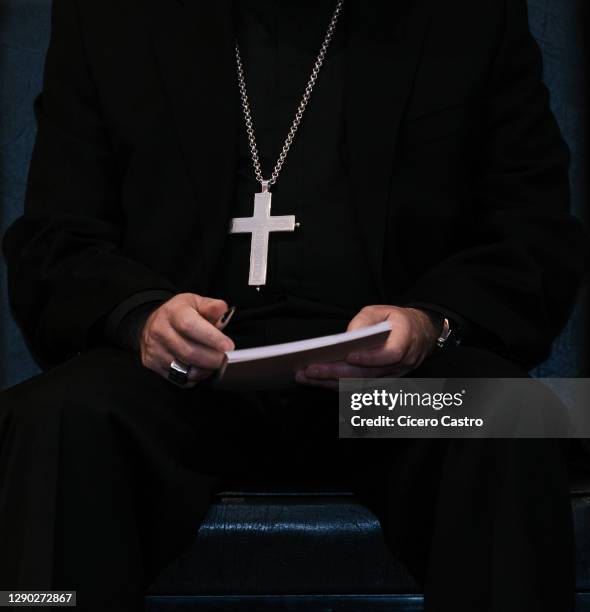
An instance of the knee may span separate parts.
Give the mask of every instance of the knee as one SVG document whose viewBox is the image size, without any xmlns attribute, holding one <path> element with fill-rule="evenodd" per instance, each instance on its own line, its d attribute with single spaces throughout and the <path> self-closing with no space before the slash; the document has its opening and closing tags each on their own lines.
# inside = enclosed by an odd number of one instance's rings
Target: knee
<svg viewBox="0 0 590 612">
<path fill-rule="evenodd" d="M 565 467 L 567 454 L 567 443 L 564 439 L 556 438 L 515 438 L 511 439 L 499 439 L 492 441 L 496 444 L 495 453 L 496 463 L 501 465 L 506 470 L 520 470 L 528 474 L 542 473 L 548 469 L 561 469 Z"/>
<path fill-rule="evenodd" d="M 97 349 L 73 358 L 51 370 L 35 377 L 3 392 L 0 398 L 0 421 L 7 422 L 13 427 L 23 427 L 30 431 L 36 428 L 43 428 L 54 422 L 65 423 L 81 422 L 90 425 L 122 411 L 130 404 L 128 395 L 133 395 L 132 385 L 137 376 L 146 377 L 146 373 L 141 372 L 142 367 L 135 355 L 112 349 Z"/>
<path fill-rule="evenodd" d="M 562 486 L 566 481 L 566 447 L 564 440 L 547 438 L 489 438 L 481 439 L 449 440 L 449 447 L 451 471 L 455 475 L 461 473 L 464 477 L 464 482 L 485 481 L 498 484 L 510 482 L 537 486 L 539 491 L 545 491 L 550 481 L 559 482 Z"/>
<path fill-rule="evenodd" d="M 522 366 L 488 350 L 477 347 L 459 345 L 461 346 L 450 347 L 435 353 L 423 363 L 421 367 L 415 372 L 414 376 L 437 378 L 528 378 L 529 374 Z"/>
</svg>

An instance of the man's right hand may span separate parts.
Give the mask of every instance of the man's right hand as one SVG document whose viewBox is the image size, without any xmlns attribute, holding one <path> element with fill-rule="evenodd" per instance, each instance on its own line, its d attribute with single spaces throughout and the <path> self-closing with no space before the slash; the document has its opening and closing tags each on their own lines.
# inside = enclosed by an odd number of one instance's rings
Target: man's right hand
<svg viewBox="0 0 590 612">
<path fill-rule="evenodd" d="M 140 346 L 141 359 L 144 366 L 167 378 L 170 366 L 174 359 L 191 366 L 186 388 L 194 387 L 196 383 L 211 376 L 221 365 L 224 352 L 232 350 L 236 347 L 231 339 L 213 325 L 228 308 L 225 301 L 187 293 L 175 296 L 160 306 L 148 317 L 141 333 Z"/>
</svg>

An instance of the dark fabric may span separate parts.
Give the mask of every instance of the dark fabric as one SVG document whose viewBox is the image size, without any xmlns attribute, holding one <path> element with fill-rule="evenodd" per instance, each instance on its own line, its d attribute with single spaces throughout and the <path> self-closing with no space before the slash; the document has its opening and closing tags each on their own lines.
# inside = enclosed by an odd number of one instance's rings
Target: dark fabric
<svg viewBox="0 0 590 612">
<path fill-rule="evenodd" d="M 525 2 L 456 3 L 450 7 L 426 1 L 403 8 L 393 2 L 347 3 L 349 36 L 346 64 L 347 98 L 345 113 L 348 161 L 356 219 L 372 277 L 385 304 L 419 300 L 447 307 L 502 338 L 503 351 L 527 366 L 546 357 L 554 336 L 566 320 L 581 270 L 583 234 L 567 212 L 567 153 L 549 109 L 546 91 L 540 81 L 540 55 L 527 29 Z M 48 55 L 44 92 L 37 104 L 39 132 L 31 169 L 25 216 L 10 228 L 4 239 L 13 308 L 38 357 L 49 366 L 86 347 L 91 326 L 123 300 L 139 291 L 156 289 L 208 293 L 222 249 L 235 190 L 239 113 L 229 1 L 210 4 L 157 1 L 134 4 L 64 0 L 55 4 L 53 43 Z"/>
<path fill-rule="evenodd" d="M 364 273 L 367 266 L 354 220 L 345 155 L 344 107 L 346 18 L 343 14 L 333 38 L 301 130 L 292 148 L 279 181 L 273 189 L 273 215 L 294 214 L 302 227 L 295 234 L 277 233 L 271 235 L 269 250 L 269 273 L 266 286 L 259 291 L 247 284 L 251 235 L 227 236 L 210 291 L 211 296 L 219 296 L 238 309 L 229 332 L 238 348 L 301 338 L 310 335 L 342 331 L 361 306 L 379 301 L 370 277 Z M 268 177 L 280 153 L 334 9 L 332 0 L 314 3 L 257 1 L 233 2 L 237 38 L 240 42 L 262 167 Z M 230 211 L 232 217 L 252 216 L 253 194 L 261 189 L 255 178 L 245 127 L 240 118 L 235 199 Z M 127 300 L 106 318 L 107 338 L 123 347 L 138 346 L 132 339 L 139 332 L 149 307 L 138 309 L 121 319 L 121 312 L 136 307 Z M 151 300 L 150 292 L 138 294 L 137 299 Z M 118 334 L 111 333 L 116 325 Z"/>
<path fill-rule="evenodd" d="M 379 302 L 380 298 L 370 277 L 366 274 L 367 262 L 362 250 L 351 197 L 346 155 L 345 104 L 345 58 L 348 26 L 346 10 L 340 17 L 321 71 L 321 77 L 305 116 L 304 131 L 291 148 L 286 170 L 273 188 L 273 215 L 294 214 L 302 227 L 294 234 L 273 233 L 269 247 L 267 285 L 258 289 L 247 284 L 251 235 L 227 236 L 211 289 L 212 296 L 221 296 L 239 312 L 229 331 L 238 348 L 302 338 L 317 333 L 340 332 L 363 306 Z M 333 0 L 316 3 L 255 1 L 234 2 L 234 14 L 262 167 L 267 178 L 280 154 L 294 115 L 294 108 L 299 102 L 334 8 Z M 126 300 L 109 314 L 105 323 L 107 340 L 122 348 L 137 348 L 142 326 L 153 307 L 151 292 L 143 292 Z M 232 217 L 248 217 L 253 213 L 253 193 L 261 190 L 256 180 L 244 123 L 240 130 L 235 202 L 230 213 Z M 136 306 L 139 300 L 149 303 L 141 309 Z M 451 316 L 445 309 L 435 306 L 445 316 Z"/>
<path fill-rule="evenodd" d="M 582 493 L 578 493 L 573 496 L 573 505 L 575 525 L 576 543 L 576 576 L 577 590 L 585 592 L 590 592 L 590 497 L 588 494 L 588 481 L 587 479 L 585 489 Z"/>
<path fill-rule="evenodd" d="M 98 336 L 96 343 L 105 340 L 109 345 L 124 349 L 135 351 L 139 351 L 141 344 L 141 335 L 147 320 L 154 310 L 164 303 L 163 301 L 146 301 L 134 307 L 130 307 L 128 299 L 115 310 L 123 311 L 119 319 L 112 313 L 107 318 L 107 322 L 104 327 L 100 325 L 95 326 L 95 332 Z"/>
<path fill-rule="evenodd" d="M 27 171 L 36 128 L 32 111 L 33 100 L 40 90 L 43 63 L 50 30 L 50 0 L 5 0 L 0 7 L 0 78 L 2 82 L 2 95 L 0 99 L 0 137 L 2 141 L 0 208 L 0 234 L 21 213 Z M 529 0 L 529 16 L 532 33 L 540 44 L 544 62 L 543 79 L 551 91 L 551 105 L 572 154 L 570 173 L 574 210 L 578 215 L 587 213 L 585 124 L 587 107 L 585 96 L 586 61 L 583 51 L 583 33 L 586 22 L 587 4 L 584 0 Z M 4 388 L 27 378 L 38 370 L 10 314 L 6 289 L 4 261 L 0 265 L 0 356 L 0 387 Z M 581 303 L 573 319 L 555 343 L 551 359 L 535 372 L 542 376 L 573 376 L 586 375 L 588 362 L 586 357 L 588 331 L 585 323 L 586 303 Z"/>
<path fill-rule="evenodd" d="M 367 266 L 366 256 L 361 250 L 359 231 L 355 222 L 346 155 L 345 107 L 346 103 L 345 83 L 347 27 L 347 14 L 343 11 L 302 123 L 273 192 L 272 211 L 275 215 L 294 214 L 301 227 L 294 233 L 276 233 L 271 235 L 269 247 L 269 266 L 267 284 L 261 291 L 247 285 L 251 235 L 232 235 L 227 238 L 212 292 L 221 295 L 240 310 L 280 302 L 286 295 L 355 312 L 378 299 L 378 294 L 370 277 L 365 273 Z M 236 33 L 241 46 L 249 96 L 264 176 L 269 177 L 281 150 L 329 23 L 335 4 L 332 0 L 310 3 L 269 1 L 237 2 Z M 232 217 L 252 216 L 254 193 L 261 190 L 255 178 L 245 127 L 241 119 L 235 203 L 230 211 Z"/>
<path fill-rule="evenodd" d="M 574 588 L 573 535 L 568 485 L 561 442 L 553 440 L 398 440 L 377 444 L 337 440 L 337 394 L 303 387 L 288 392 L 229 394 L 200 387 L 187 391 L 177 388 L 142 366 L 135 354 L 114 349 L 94 349 L 2 394 L 0 420 L 0 588 L 76 588 L 79 611 L 140 611 L 143 592 L 165 565 L 190 545 L 214 492 L 238 476 L 311 482 L 332 479 L 348 481 L 366 505 L 381 519 L 387 544 L 425 589 L 428 612 L 570 612 Z M 522 370 L 488 352 L 458 347 L 434 356 L 418 373 L 427 376 L 524 376 Z"/>
<path fill-rule="evenodd" d="M 139 292 L 124 300 L 108 314 L 97 321 L 92 327 L 89 333 L 89 345 L 105 344 L 128 350 L 139 351 L 141 334 L 145 323 L 151 312 L 174 296 L 172 292 L 150 290 Z"/>
</svg>

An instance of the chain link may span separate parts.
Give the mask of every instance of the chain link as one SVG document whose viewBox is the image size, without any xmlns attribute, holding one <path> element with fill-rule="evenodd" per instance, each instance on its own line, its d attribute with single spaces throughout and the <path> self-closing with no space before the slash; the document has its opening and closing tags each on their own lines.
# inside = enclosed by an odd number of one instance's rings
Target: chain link
<svg viewBox="0 0 590 612">
<path fill-rule="evenodd" d="M 268 183 L 270 185 L 275 184 L 285 161 L 298 129 L 309 101 L 337 24 L 344 0 L 338 0 L 325 37 L 306 88 L 276 164 Z M 236 40 L 236 59 L 239 88 L 249 144 L 256 179 L 262 184 L 264 180 L 258 150 L 247 92 L 246 83 L 239 45 Z"/>
</svg>

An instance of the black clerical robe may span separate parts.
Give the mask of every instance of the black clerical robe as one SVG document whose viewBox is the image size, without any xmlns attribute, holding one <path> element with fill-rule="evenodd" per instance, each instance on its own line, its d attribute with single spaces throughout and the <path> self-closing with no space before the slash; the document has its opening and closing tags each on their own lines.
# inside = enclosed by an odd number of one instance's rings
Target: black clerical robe
<svg viewBox="0 0 590 612">
<path fill-rule="evenodd" d="M 493 348 L 528 366 L 546 356 L 555 335 L 566 320 L 581 272 L 583 233 L 568 211 L 567 151 L 549 108 L 547 92 L 541 81 L 540 53 L 527 28 L 525 2 L 394 3 L 349 1 L 341 33 L 346 50 L 335 45 L 326 73 L 339 56 L 344 79 L 343 144 L 351 212 L 367 264 L 366 272 L 377 293 L 370 298 L 387 304 L 432 303 L 459 313 L 498 340 Z M 203 4 L 194 0 L 154 0 L 138 3 L 64 1 L 55 3 L 53 40 L 47 59 L 45 88 L 36 105 L 39 132 L 32 161 L 25 214 L 8 230 L 3 243 L 9 270 L 9 291 L 13 309 L 38 358 L 45 366 L 57 363 L 93 344 L 95 325 L 126 300 L 144 301 L 147 290 L 155 300 L 184 290 L 208 295 L 218 278 L 230 218 L 235 210 L 241 122 L 234 56 L 236 26 L 230 1 Z M 305 142 L 321 143 L 321 132 L 306 134 L 304 125 L 277 187 L 276 207 L 292 183 Z M 322 77 L 306 121 L 313 126 L 324 96 Z M 274 132 L 265 143 L 263 154 L 272 159 L 278 145 Z M 328 9 L 322 5 L 317 21 L 324 23 Z M 257 107 L 265 104 L 253 81 Z M 278 134 L 291 118 L 281 116 Z M 331 244 L 336 262 L 341 245 Z M 295 82 L 287 91 L 300 91 Z"/>
<path fill-rule="evenodd" d="M 230 217 L 248 207 L 248 166 L 240 146 L 241 115 L 234 67 L 235 20 L 229 0 L 56 0 L 44 90 L 36 105 L 40 127 L 31 168 L 25 213 L 5 235 L 11 302 L 33 349 L 44 365 L 56 367 L 4 393 L 0 401 L 0 589 L 73 588 L 78 590 L 78 608 L 86 612 L 143 610 L 142 593 L 153 577 L 193 539 L 213 492 L 224 486 L 228 475 L 274 472 L 283 483 L 289 471 L 306 482 L 321 470 L 352 481 L 353 489 L 381 520 L 387 544 L 425 586 L 426 610 L 570 612 L 573 592 L 572 522 L 562 448 L 556 440 L 399 440 L 365 446 L 364 451 L 336 439 L 337 395 L 307 386 L 281 392 L 230 394 L 200 385 L 188 391 L 175 386 L 142 366 L 135 353 L 91 345 L 102 342 L 102 324 L 129 309 L 183 290 L 208 294 L 216 287 L 246 306 L 242 242 L 226 237 Z M 321 308 L 354 308 L 358 298 L 396 305 L 416 301 L 449 308 L 488 332 L 496 350 L 527 364 L 544 357 L 553 336 L 563 324 L 580 274 L 581 228 L 567 213 L 567 154 L 541 86 L 539 54 L 527 29 L 524 0 L 445 3 L 345 0 L 346 20 L 276 190 L 276 212 L 296 212 L 304 225 L 289 241 L 270 240 L 274 251 L 269 287 L 258 299 L 283 307 L 286 282 L 300 314 L 318 294 Z M 497 354 L 465 345 L 436 353 L 414 375 L 449 377 L 522 376 L 522 369 Z M 327 259 L 308 275 L 307 231 L 314 232 L 324 223 L 324 207 L 342 206 L 343 231 L 359 243 L 325 245 Z M 285 41 L 305 27 L 317 4 L 317 19 L 300 43 L 311 44 L 312 33 L 323 29 L 328 4 L 280 0 L 282 10 L 293 12 Z M 271 161 L 289 120 L 281 102 L 261 121 L 261 150 Z M 250 73 L 253 99 L 258 108 L 271 102 L 275 86 L 300 91 L 296 81 L 275 81 L 264 97 L 264 79 Z M 308 309 L 304 329 L 321 317 L 317 304 Z M 326 279 L 321 266 L 349 262 Z M 315 193 L 328 171 L 333 179 L 327 192 Z M 285 48 L 276 58 L 296 58 L 301 49 Z M 317 169 L 304 147 L 313 145 Z M 291 68 L 304 81 L 307 69 Z"/>
<path fill-rule="evenodd" d="M 248 284 L 251 234 L 224 236 L 223 250 L 212 281 L 210 295 L 222 298 L 238 308 L 228 332 L 239 348 L 342 331 L 362 306 L 379 302 L 379 294 L 368 270 L 368 262 L 355 219 L 346 151 L 345 94 L 346 15 L 345 11 L 340 17 L 303 123 L 273 192 L 272 215 L 294 214 L 300 226 L 296 233 L 272 233 L 269 242 L 267 283 L 261 291 Z M 253 0 L 233 3 L 234 22 L 245 67 L 248 94 L 254 117 L 256 138 L 264 171 L 269 176 L 278 158 L 309 78 L 334 8 L 332 0 L 313 3 L 277 2 L 273 0 Z M 143 294 L 136 294 L 118 306 L 105 320 L 107 339 L 121 346 L 137 346 L 141 323 L 158 304 L 151 290 L 143 295 L 146 305 L 138 305 Z M 250 217 L 253 212 L 253 194 L 262 188 L 256 180 L 244 121 L 241 117 L 239 127 L 237 172 L 234 197 L 229 210 L 230 217 Z"/>
<path fill-rule="evenodd" d="M 273 188 L 272 215 L 295 215 L 299 226 L 296 234 L 280 233 L 272 234 L 269 244 L 267 281 L 263 291 L 247 284 L 250 261 L 251 235 L 235 235 L 226 237 L 218 267 L 213 276 L 210 295 L 220 297 L 238 309 L 228 332 L 238 348 L 282 342 L 343 331 L 348 323 L 364 305 L 380 303 L 380 296 L 373 278 L 368 272 L 368 260 L 355 218 L 346 145 L 346 55 L 348 35 L 347 14 L 345 10 L 340 16 L 321 70 L 321 78 L 305 113 L 304 127 L 288 155 L 287 169 Z M 244 60 L 248 95 L 255 119 L 255 131 L 262 167 L 268 174 L 274 169 L 309 77 L 334 9 L 333 0 L 312 3 L 278 2 L 274 0 L 246 0 L 232 3 L 235 29 Z M 106 341 L 122 348 L 138 349 L 141 330 L 148 316 L 166 297 L 148 290 L 123 301 L 104 319 Z M 255 177 L 245 122 L 241 120 L 238 142 L 238 159 L 234 201 L 229 209 L 231 217 L 250 217 L 253 210 L 253 194 L 262 188 Z M 427 308 L 451 318 L 456 331 L 473 339 L 473 325 L 440 306 L 428 304 Z"/>
</svg>

